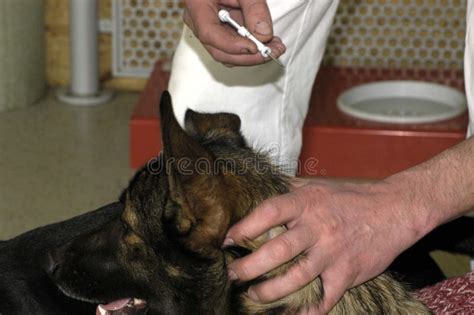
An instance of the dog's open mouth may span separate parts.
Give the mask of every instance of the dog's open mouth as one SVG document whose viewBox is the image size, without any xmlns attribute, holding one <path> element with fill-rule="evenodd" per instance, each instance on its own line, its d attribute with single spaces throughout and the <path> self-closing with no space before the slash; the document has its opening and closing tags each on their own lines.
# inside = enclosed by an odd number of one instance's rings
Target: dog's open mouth
<svg viewBox="0 0 474 315">
<path fill-rule="evenodd" d="M 114 301 L 107 304 L 101 304 L 97 306 L 96 311 L 96 315 L 124 315 L 141 314 L 145 314 L 146 308 L 146 301 L 141 299 L 133 298 L 126 298 Z"/>
<path fill-rule="evenodd" d="M 123 298 L 104 304 L 99 304 L 96 308 L 96 315 L 131 315 L 146 314 L 147 308 L 147 304 L 145 300 L 137 298 Z M 94 304 L 101 303 L 96 300 L 88 299 L 81 296 L 72 292 L 66 288 L 58 284 L 57 286 L 63 294 L 73 299 Z"/>
</svg>

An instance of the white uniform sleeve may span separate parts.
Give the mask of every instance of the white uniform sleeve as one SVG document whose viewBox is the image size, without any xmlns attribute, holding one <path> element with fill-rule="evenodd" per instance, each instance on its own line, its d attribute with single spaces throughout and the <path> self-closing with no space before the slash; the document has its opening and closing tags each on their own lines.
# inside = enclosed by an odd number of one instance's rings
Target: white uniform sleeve
<svg viewBox="0 0 474 315">
<path fill-rule="evenodd" d="M 230 112 L 238 114 L 242 121 L 242 130 L 245 137 L 254 148 L 271 152 L 276 161 L 283 165 L 289 174 L 293 174 L 302 144 L 302 128 L 307 111 L 312 88 L 317 71 L 325 49 L 326 42 L 338 4 L 337 0 L 268 0 L 274 24 L 274 34 L 280 37 L 287 46 L 287 52 L 279 58 L 286 66 L 285 70 L 272 62 L 257 66 L 228 68 L 213 60 L 189 28 L 185 28 L 173 60 L 169 89 L 173 99 L 175 113 L 179 121 L 183 121 L 184 114 L 187 108 L 205 112 Z"/>
<path fill-rule="evenodd" d="M 464 65 L 465 87 L 470 117 L 469 118 L 468 137 L 474 134 L 474 88 L 473 84 L 474 64 L 474 6 L 473 1 L 467 1 L 467 14 L 466 21 L 467 19 L 466 35 L 465 46 Z"/>
</svg>

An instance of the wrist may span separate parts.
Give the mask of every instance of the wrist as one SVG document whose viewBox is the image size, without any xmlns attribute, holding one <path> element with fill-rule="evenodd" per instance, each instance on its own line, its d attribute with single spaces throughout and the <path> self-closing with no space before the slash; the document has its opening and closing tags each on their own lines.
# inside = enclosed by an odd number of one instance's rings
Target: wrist
<svg viewBox="0 0 474 315">
<path fill-rule="evenodd" d="M 394 214 L 398 219 L 399 226 L 397 227 L 400 237 L 404 239 L 405 247 L 408 248 L 431 231 L 438 225 L 440 220 L 436 214 L 438 213 L 435 208 L 430 187 L 425 179 L 421 174 L 411 174 L 408 170 L 400 173 L 393 175 L 381 181 L 377 184 L 384 193 L 389 196 L 387 199 Z"/>
</svg>

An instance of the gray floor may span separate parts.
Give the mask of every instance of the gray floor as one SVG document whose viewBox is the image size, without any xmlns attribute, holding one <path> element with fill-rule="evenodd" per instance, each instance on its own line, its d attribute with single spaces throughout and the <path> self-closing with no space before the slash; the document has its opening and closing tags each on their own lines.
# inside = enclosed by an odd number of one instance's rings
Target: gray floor
<svg viewBox="0 0 474 315">
<path fill-rule="evenodd" d="M 139 94 L 120 92 L 112 102 L 96 107 L 84 107 L 70 106 L 59 103 L 51 92 L 36 105 L 23 109 L 0 113 L 0 239 L 9 238 L 29 229 L 88 211 L 115 200 L 126 185 L 133 172 L 128 165 L 128 121 Z"/>
</svg>

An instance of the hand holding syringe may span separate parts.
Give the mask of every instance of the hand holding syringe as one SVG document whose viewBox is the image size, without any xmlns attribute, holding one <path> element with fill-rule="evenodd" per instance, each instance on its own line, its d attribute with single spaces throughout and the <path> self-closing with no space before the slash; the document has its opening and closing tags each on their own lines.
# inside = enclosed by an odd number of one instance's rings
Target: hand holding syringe
<svg viewBox="0 0 474 315">
<path fill-rule="evenodd" d="M 256 45 L 250 40 L 237 34 L 234 28 L 226 23 L 221 22 L 218 15 L 219 10 L 226 8 L 230 13 L 231 17 L 243 25 L 260 41 L 270 48 L 274 57 L 278 58 L 285 53 L 286 49 L 285 45 L 279 37 L 273 34 L 273 22 L 271 14 L 266 1 L 249 1 L 245 0 L 219 1 L 188 0 L 183 2 L 185 3 L 185 9 L 183 15 L 183 20 L 186 25 L 193 34 L 192 36 L 199 40 L 205 49 L 214 60 L 228 66 L 252 66 L 261 64 L 267 62 L 269 58 L 263 58 Z M 237 4 L 235 6 L 221 7 L 224 2 L 228 4 L 232 2 Z"/>
<path fill-rule="evenodd" d="M 256 44 L 258 50 L 262 56 L 266 58 L 269 57 L 275 62 L 284 68 L 284 65 L 273 55 L 270 47 L 266 46 L 261 42 L 253 35 L 243 26 L 239 25 L 236 21 L 231 18 L 229 12 L 225 10 L 220 10 L 218 14 L 220 21 L 229 24 L 236 29 L 238 34 L 249 39 Z"/>
</svg>

